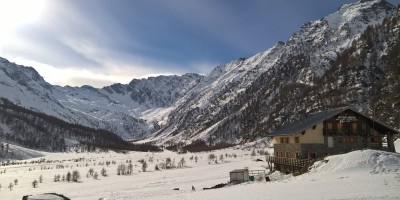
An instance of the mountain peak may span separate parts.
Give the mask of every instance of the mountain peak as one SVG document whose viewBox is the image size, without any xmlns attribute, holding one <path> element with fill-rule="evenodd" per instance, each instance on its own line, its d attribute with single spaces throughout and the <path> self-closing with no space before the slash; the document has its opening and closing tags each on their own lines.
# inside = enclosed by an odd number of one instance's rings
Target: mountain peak
<svg viewBox="0 0 400 200">
<path fill-rule="evenodd" d="M 351 31 L 359 32 L 364 29 L 368 25 L 381 23 L 382 19 L 389 14 L 394 11 L 394 6 L 386 1 L 384 0 L 361 0 L 355 3 L 347 4 L 342 5 L 338 11 L 323 18 L 328 22 L 330 28 L 336 29 L 340 29 L 345 28 Z"/>
</svg>

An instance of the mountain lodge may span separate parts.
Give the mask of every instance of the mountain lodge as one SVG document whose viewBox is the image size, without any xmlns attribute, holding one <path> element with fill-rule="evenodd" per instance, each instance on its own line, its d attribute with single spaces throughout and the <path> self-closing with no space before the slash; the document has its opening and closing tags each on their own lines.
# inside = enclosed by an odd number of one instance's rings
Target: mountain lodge
<svg viewBox="0 0 400 200">
<path fill-rule="evenodd" d="M 294 172 L 294 167 L 299 168 L 303 167 L 308 162 L 304 161 L 331 154 L 344 153 L 354 150 L 367 148 L 385 150 L 395 152 L 393 138 L 393 134 L 399 134 L 398 131 L 373 118 L 359 112 L 352 108 L 346 107 L 310 114 L 302 120 L 296 121 L 281 128 L 269 134 L 273 137 L 274 151 L 274 156 L 270 156 L 267 161 L 274 164 L 275 168 L 282 171 L 288 171 L 288 168 Z"/>
</svg>

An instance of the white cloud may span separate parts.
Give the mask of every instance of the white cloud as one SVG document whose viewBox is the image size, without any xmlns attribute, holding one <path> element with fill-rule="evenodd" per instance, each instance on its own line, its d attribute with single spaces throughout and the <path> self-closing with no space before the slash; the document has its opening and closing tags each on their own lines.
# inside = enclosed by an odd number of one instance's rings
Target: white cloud
<svg viewBox="0 0 400 200">
<path fill-rule="evenodd" d="M 4 56 L 9 60 L 18 64 L 26 66 L 30 66 L 36 69 L 41 76 L 49 83 L 54 85 L 67 86 L 65 85 L 75 86 L 90 85 L 99 88 L 110 85 L 114 83 L 121 83 L 126 84 L 130 82 L 133 78 L 145 78 L 153 76 L 164 75 L 170 75 L 178 73 L 171 73 L 167 72 L 161 73 L 157 71 L 150 68 L 146 68 L 132 65 L 128 64 L 122 65 L 111 65 L 105 66 L 101 68 L 89 68 L 73 67 L 59 68 L 43 63 L 33 60 L 27 59 L 22 57 Z M 113 63 L 111 60 L 107 63 Z"/>
<path fill-rule="evenodd" d="M 23 27 L 22 29 L 15 29 L 17 34 L 11 34 L 11 31 L 0 33 L 0 56 L 4 57 L 18 64 L 34 67 L 45 80 L 51 84 L 63 86 L 67 85 L 74 86 L 90 85 L 96 87 L 101 87 L 116 83 L 128 83 L 134 78 L 144 78 L 152 76 L 163 75 L 182 74 L 190 71 L 205 74 L 208 73 L 215 64 L 204 61 L 197 61 L 186 66 L 182 66 L 157 60 L 157 58 L 149 58 L 137 56 L 132 52 L 122 50 L 118 49 L 120 44 L 126 45 L 133 49 L 132 47 L 139 48 L 153 48 L 145 46 L 130 35 L 126 35 L 123 27 L 111 18 L 105 16 L 101 19 L 97 19 L 108 25 L 106 27 L 102 25 L 72 7 L 66 2 L 57 2 L 40 0 L 48 3 L 46 12 L 44 17 L 33 25 Z M 110 20 L 105 23 L 104 20 Z"/>
</svg>

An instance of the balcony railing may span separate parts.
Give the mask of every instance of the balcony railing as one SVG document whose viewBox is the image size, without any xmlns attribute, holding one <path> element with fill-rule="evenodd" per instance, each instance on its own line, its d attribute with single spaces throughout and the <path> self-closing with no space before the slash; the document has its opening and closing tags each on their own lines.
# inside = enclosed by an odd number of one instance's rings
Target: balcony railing
<svg viewBox="0 0 400 200">
<path fill-rule="evenodd" d="M 311 159 L 304 159 L 292 158 L 280 157 L 270 156 L 266 156 L 266 161 L 272 163 L 280 165 L 292 166 L 297 167 L 303 167 L 312 161 Z"/>
</svg>

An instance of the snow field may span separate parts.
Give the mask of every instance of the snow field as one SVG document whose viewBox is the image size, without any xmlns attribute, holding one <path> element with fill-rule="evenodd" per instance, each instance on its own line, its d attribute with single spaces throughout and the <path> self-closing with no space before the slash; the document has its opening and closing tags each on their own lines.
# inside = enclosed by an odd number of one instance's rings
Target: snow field
<svg viewBox="0 0 400 200">
<path fill-rule="evenodd" d="M 168 151 L 156 153 L 130 152 L 126 154 L 121 154 L 113 152 L 105 153 L 45 153 L 44 159 L 51 161 L 64 160 L 63 165 L 68 165 L 68 169 L 56 169 L 51 167 L 57 164 L 28 164 L 0 167 L 0 171 L 6 170 L 6 173 L 0 174 L 0 183 L 2 187 L 0 193 L 0 199 L 21 199 L 23 195 L 48 193 L 52 192 L 64 195 L 72 199 L 105 199 L 109 200 L 132 199 L 227 199 L 355 199 L 400 199 L 400 154 L 372 150 L 356 151 L 345 154 L 327 157 L 324 161 L 315 162 L 309 173 L 294 177 L 290 175 L 283 175 L 278 172 L 269 175 L 271 182 L 252 182 L 211 190 L 202 190 L 202 188 L 229 182 L 229 171 L 246 167 L 250 169 L 262 169 L 267 166 L 266 162 L 255 162 L 257 158 L 265 160 L 264 156 L 251 156 L 252 151 L 251 147 L 244 146 L 239 149 L 227 149 L 209 152 L 180 154 Z M 77 169 L 82 177 L 80 183 L 52 182 L 55 174 L 64 174 Z M 154 170 L 154 164 L 163 162 L 166 158 L 171 158 L 177 164 L 183 156 L 187 167 L 157 171 Z M 117 165 L 131 159 L 134 166 L 133 175 L 117 175 Z M 90 167 L 99 174 L 99 180 L 85 177 Z M 145 159 L 149 165 L 148 172 L 141 172 L 140 159 Z M 31 183 L 34 179 L 38 179 L 41 174 L 44 182 L 39 184 L 38 188 L 33 188 Z M 218 159 L 218 164 L 214 163 L 209 164 L 208 155 L 214 153 Z M 18 183 L 11 192 L 7 187 L 14 179 L 18 179 Z M 219 155 L 230 155 L 237 154 L 236 158 L 227 156 L 222 163 L 219 159 Z M 116 161 L 108 167 L 98 165 L 99 162 Z M 109 176 L 101 177 L 100 170 L 104 167 Z M 190 159 L 191 155 L 199 158 L 197 163 Z M 51 169 L 41 170 L 41 166 L 50 167 Z M 75 162 L 69 159 L 79 159 L 83 161 Z M 153 157 L 153 162 L 148 162 L 149 157 Z M 192 186 L 196 187 L 196 191 L 191 191 Z M 35 170 L 29 171 L 33 166 Z M 177 187 L 180 190 L 172 190 Z M 37 160 L 42 158 L 30 159 Z"/>
<path fill-rule="evenodd" d="M 22 199 L 22 196 L 47 193 L 55 193 L 62 194 L 72 199 L 98 199 L 102 198 L 121 199 L 152 199 L 156 198 L 161 199 L 166 199 L 171 195 L 186 193 L 191 193 L 191 187 L 193 186 L 198 190 L 204 187 L 211 187 L 220 183 L 225 183 L 229 181 L 229 171 L 239 168 L 247 167 L 260 169 L 266 162 L 254 162 L 255 157 L 250 157 L 251 151 L 247 151 L 228 149 L 213 152 L 199 153 L 178 154 L 168 151 L 156 153 L 130 152 L 126 154 L 112 152 L 106 153 L 44 153 L 45 157 L 28 160 L 26 164 L 7 166 L 0 167 L 0 171 L 6 170 L 6 173 L 0 174 L 0 183 L 2 186 L 0 193 L 0 199 Z M 163 162 L 167 158 L 171 158 L 176 166 L 183 156 L 186 162 L 186 168 L 165 169 L 160 171 L 154 171 L 155 164 Z M 76 183 L 72 182 L 54 182 L 53 179 L 55 174 L 65 175 L 69 170 L 72 174 L 72 170 L 79 170 L 81 177 L 80 182 Z M 133 175 L 117 175 L 117 166 L 122 163 L 128 165 L 127 160 L 132 160 L 133 167 Z M 91 167 L 99 174 L 99 180 L 85 177 Z M 146 172 L 141 172 L 141 164 L 137 161 L 141 159 L 146 160 L 149 165 Z M 44 159 L 47 161 L 57 161 L 57 163 L 33 164 L 28 163 L 32 160 L 39 160 Z M 208 155 L 214 153 L 218 159 L 218 164 L 212 163 L 208 164 Z M 43 183 L 39 183 L 37 188 L 32 187 L 32 180 L 38 180 L 41 175 L 43 176 Z M 17 178 L 18 183 L 11 191 L 6 187 Z M 117 164 L 111 164 L 109 167 L 98 164 L 107 161 L 113 161 Z M 108 177 L 101 176 L 100 172 L 103 167 L 107 170 Z M 220 154 L 224 154 L 224 162 L 219 161 Z M 63 169 L 56 169 L 56 165 L 62 165 L 66 167 Z M 198 162 L 190 159 L 192 157 L 198 156 Z M 149 162 L 149 157 L 153 157 L 153 163 Z M 82 161 L 76 162 L 70 159 L 79 159 Z M 264 156 L 258 156 L 256 157 L 264 160 Z M 237 154 L 236 159 L 231 155 Z M 179 188 L 179 191 L 175 191 L 174 188 Z M 227 159 L 225 154 L 230 155 Z M 64 160 L 62 163 L 58 162 Z"/>
</svg>

